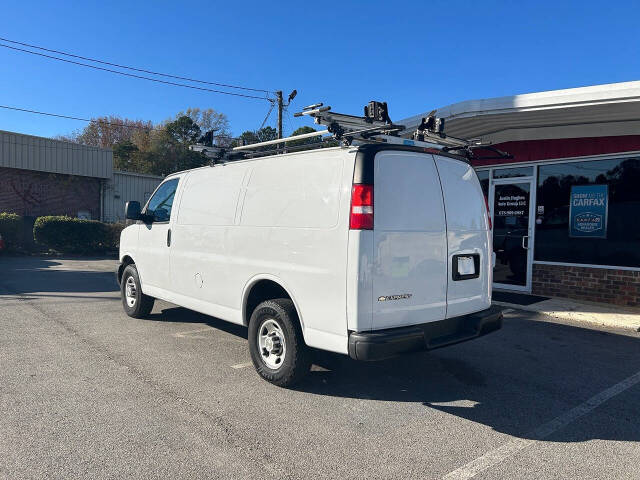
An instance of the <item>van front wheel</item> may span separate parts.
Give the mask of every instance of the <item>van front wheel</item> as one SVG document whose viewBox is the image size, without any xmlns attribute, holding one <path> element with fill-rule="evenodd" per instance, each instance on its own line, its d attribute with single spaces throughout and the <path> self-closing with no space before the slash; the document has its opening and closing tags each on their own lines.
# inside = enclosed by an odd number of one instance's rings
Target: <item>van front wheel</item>
<svg viewBox="0 0 640 480">
<path fill-rule="evenodd" d="M 154 305 L 154 298 L 144 294 L 142 290 L 138 273 L 135 265 L 131 264 L 126 267 L 122 275 L 121 284 L 121 294 L 123 306 L 126 314 L 131 317 L 136 318 L 143 318 L 149 315 Z"/>
<path fill-rule="evenodd" d="M 252 361 L 257 372 L 266 380 L 276 385 L 284 387 L 292 386 L 307 374 L 311 364 L 308 348 L 304 342 L 296 311 L 293 302 L 288 299 L 276 299 L 263 302 L 256 307 L 251 316 L 248 332 L 249 347 Z"/>
</svg>

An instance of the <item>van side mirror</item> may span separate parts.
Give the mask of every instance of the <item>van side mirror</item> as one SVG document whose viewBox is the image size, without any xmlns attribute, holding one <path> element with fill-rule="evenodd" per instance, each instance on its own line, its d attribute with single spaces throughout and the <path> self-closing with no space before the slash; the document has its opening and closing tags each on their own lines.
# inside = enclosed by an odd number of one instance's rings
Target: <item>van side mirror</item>
<svg viewBox="0 0 640 480">
<path fill-rule="evenodd" d="M 125 207 L 125 218 L 132 220 L 142 220 L 141 207 L 139 201 L 127 201 Z"/>
</svg>

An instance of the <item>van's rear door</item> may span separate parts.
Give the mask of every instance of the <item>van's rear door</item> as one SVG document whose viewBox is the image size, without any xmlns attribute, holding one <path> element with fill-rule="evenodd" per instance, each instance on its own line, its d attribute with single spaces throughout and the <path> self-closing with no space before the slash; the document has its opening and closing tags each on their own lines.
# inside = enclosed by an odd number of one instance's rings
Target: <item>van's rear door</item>
<svg viewBox="0 0 640 480">
<path fill-rule="evenodd" d="M 440 178 L 444 200 L 447 227 L 448 265 L 449 272 L 447 280 L 447 318 L 454 317 L 487 309 L 491 303 L 492 267 L 490 257 L 492 251 L 492 240 L 489 228 L 484 196 L 476 174 L 472 167 L 465 162 L 457 159 L 434 155 L 436 165 Z"/>
<path fill-rule="evenodd" d="M 446 312 L 447 258 L 445 211 L 441 186 L 433 156 L 425 153 L 397 150 L 382 150 L 377 153 L 374 160 L 374 219 L 373 242 L 373 309 L 372 329 L 381 329 L 445 319 Z"/>
</svg>

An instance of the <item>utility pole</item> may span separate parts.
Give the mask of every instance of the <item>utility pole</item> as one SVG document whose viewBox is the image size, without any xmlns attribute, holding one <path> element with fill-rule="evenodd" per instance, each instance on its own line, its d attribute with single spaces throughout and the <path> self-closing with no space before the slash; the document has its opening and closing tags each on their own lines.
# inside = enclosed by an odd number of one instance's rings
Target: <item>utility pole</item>
<svg viewBox="0 0 640 480">
<path fill-rule="evenodd" d="M 284 138 L 283 137 L 282 126 L 283 104 L 283 95 L 282 91 L 276 91 L 275 93 L 277 102 L 278 104 L 278 125 L 277 129 L 278 139 Z"/>
</svg>

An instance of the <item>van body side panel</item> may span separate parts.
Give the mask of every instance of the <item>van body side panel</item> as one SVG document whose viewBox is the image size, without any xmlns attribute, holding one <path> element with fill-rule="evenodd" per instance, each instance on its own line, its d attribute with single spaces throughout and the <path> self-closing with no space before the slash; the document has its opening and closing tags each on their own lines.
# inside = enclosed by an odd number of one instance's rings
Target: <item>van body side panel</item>
<svg viewBox="0 0 640 480">
<path fill-rule="evenodd" d="M 387 150 L 377 153 L 375 157 L 374 209 L 374 253 L 372 269 L 373 283 L 373 314 L 372 329 L 382 329 L 442 320 L 446 316 L 447 255 L 445 217 L 442 193 L 433 156 L 425 153 Z"/>
<path fill-rule="evenodd" d="M 119 259 L 121 263 L 126 256 L 130 257 L 135 261 L 137 257 L 138 243 L 138 238 L 140 225 L 137 223 L 133 223 L 122 230 L 120 238 L 119 251 Z"/>
<path fill-rule="evenodd" d="M 248 279 L 265 274 L 281 279 L 297 303 L 305 340 L 309 346 L 347 353 L 346 287 L 349 200 L 355 152 L 337 149 L 330 149 L 279 156 L 267 157 L 251 162 L 251 174 L 244 193 L 239 225 L 228 230 L 226 259 L 230 267 L 227 282 L 234 285 L 241 281 L 242 286 L 236 289 L 236 305 L 241 308 L 243 287 Z"/>
<path fill-rule="evenodd" d="M 371 330 L 372 326 L 373 286 L 373 267 L 374 252 L 373 248 L 374 238 L 373 232 L 369 230 L 353 230 L 349 232 L 347 277 L 347 308 L 348 330 L 358 332 Z"/>
<path fill-rule="evenodd" d="M 232 323 L 242 325 L 242 311 L 220 305 L 211 301 L 198 299 L 190 296 L 186 296 L 172 292 L 171 294 L 171 298 L 166 300 L 175 304 L 203 314 L 212 316 L 226 321 Z"/>
<path fill-rule="evenodd" d="M 476 174 L 471 166 L 461 161 L 435 155 L 435 159 L 441 182 L 444 197 L 447 224 L 448 262 L 449 273 L 447 279 L 447 318 L 473 313 L 489 308 L 491 303 L 492 270 L 490 256 L 492 239 L 488 226 L 484 196 Z M 475 278 L 454 280 L 454 255 L 473 254 L 479 255 L 479 275 Z"/>
<path fill-rule="evenodd" d="M 242 190 L 242 182 L 248 168 L 246 164 L 234 164 L 196 170 L 192 171 L 186 180 L 179 206 L 178 214 L 172 233 L 171 260 L 171 269 L 173 280 L 173 290 L 177 296 L 176 303 L 206 313 L 219 316 L 224 319 L 233 321 L 228 312 L 240 309 L 236 302 L 237 292 L 242 290 L 244 284 L 240 279 L 230 280 L 233 276 L 228 258 L 228 246 L 229 230 L 234 228 L 237 204 Z M 209 309 L 203 309 L 209 303 Z M 238 315 L 232 315 L 237 320 Z"/>
</svg>

